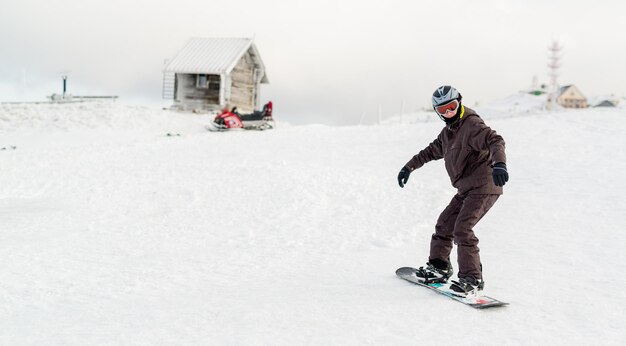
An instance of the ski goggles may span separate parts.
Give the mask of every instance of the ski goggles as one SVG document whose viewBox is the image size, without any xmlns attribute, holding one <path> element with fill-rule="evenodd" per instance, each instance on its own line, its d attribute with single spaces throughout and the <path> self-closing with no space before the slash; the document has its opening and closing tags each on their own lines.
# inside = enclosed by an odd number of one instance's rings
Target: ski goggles
<svg viewBox="0 0 626 346">
<path fill-rule="evenodd" d="M 451 111 L 452 112 L 456 111 L 459 106 L 459 101 L 455 99 L 445 104 L 436 106 L 434 108 L 436 112 L 440 115 L 445 115 L 447 111 Z"/>
</svg>

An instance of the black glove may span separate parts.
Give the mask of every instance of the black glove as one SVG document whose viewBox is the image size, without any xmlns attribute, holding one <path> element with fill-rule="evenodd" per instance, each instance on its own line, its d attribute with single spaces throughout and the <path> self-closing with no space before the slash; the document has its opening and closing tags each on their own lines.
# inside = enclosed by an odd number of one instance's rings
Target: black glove
<svg viewBox="0 0 626 346">
<path fill-rule="evenodd" d="M 400 171 L 398 175 L 398 182 L 400 187 L 403 188 L 406 183 L 407 183 L 410 175 L 411 174 L 411 170 L 405 166 Z"/>
<path fill-rule="evenodd" d="M 504 186 L 507 181 L 508 181 L 509 177 L 505 163 L 500 162 L 495 164 L 494 164 L 492 173 L 494 182 L 496 186 Z"/>
</svg>

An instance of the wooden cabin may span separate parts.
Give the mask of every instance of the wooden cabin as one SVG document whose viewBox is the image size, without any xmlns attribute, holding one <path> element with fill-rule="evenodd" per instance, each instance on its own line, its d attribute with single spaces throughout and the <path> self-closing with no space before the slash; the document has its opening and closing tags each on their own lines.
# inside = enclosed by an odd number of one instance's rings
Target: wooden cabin
<svg viewBox="0 0 626 346">
<path fill-rule="evenodd" d="M 254 110 L 260 109 L 261 102 L 260 95 L 260 84 L 269 84 L 264 64 L 252 39 L 246 38 L 191 38 L 175 56 L 167 62 L 163 72 L 163 98 L 173 100 L 173 108 L 181 110 L 217 110 L 235 107 L 242 113 L 250 113 Z"/>
<path fill-rule="evenodd" d="M 583 95 L 578 88 L 573 85 L 567 85 L 559 88 L 557 99 L 558 104 L 566 108 L 587 108 L 588 106 L 587 99 Z"/>
</svg>

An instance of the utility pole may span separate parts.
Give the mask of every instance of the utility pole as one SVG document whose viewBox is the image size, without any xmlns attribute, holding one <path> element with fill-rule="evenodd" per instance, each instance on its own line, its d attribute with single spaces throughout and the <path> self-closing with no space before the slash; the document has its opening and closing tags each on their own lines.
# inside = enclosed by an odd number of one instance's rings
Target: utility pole
<svg viewBox="0 0 626 346">
<path fill-rule="evenodd" d="M 28 88 L 27 81 L 27 73 L 25 68 L 23 68 L 22 71 L 22 95 L 23 101 L 27 101 L 28 95 L 28 91 L 27 93 Z"/>
<path fill-rule="evenodd" d="M 70 70 L 61 70 L 59 73 L 62 79 L 63 83 L 63 92 L 61 96 L 61 100 L 65 101 L 67 99 L 71 99 L 71 94 L 68 93 L 67 87 L 67 83 L 68 77 L 71 72 Z"/>
<path fill-rule="evenodd" d="M 67 75 L 63 75 L 62 77 L 63 81 L 63 99 L 67 98 L 66 97 L 67 85 Z"/>
<path fill-rule="evenodd" d="M 359 125 L 362 125 L 363 123 L 364 118 L 365 118 L 366 113 L 367 112 L 363 111 L 359 122 Z"/>
</svg>

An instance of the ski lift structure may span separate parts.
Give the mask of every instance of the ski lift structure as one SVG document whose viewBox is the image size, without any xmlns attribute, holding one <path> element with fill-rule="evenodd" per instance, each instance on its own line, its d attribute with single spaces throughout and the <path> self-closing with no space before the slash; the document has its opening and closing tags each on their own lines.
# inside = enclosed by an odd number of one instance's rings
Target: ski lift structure
<svg viewBox="0 0 626 346">
<path fill-rule="evenodd" d="M 62 81 L 62 94 L 54 93 L 47 98 L 52 102 L 57 103 L 80 102 L 100 100 L 110 100 L 114 101 L 117 100 L 118 96 L 108 96 L 104 95 L 100 96 L 96 95 L 84 96 L 79 96 L 68 93 L 68 77 L 71 71 L 67 70 L 60 73 Z"/>
</svg>

